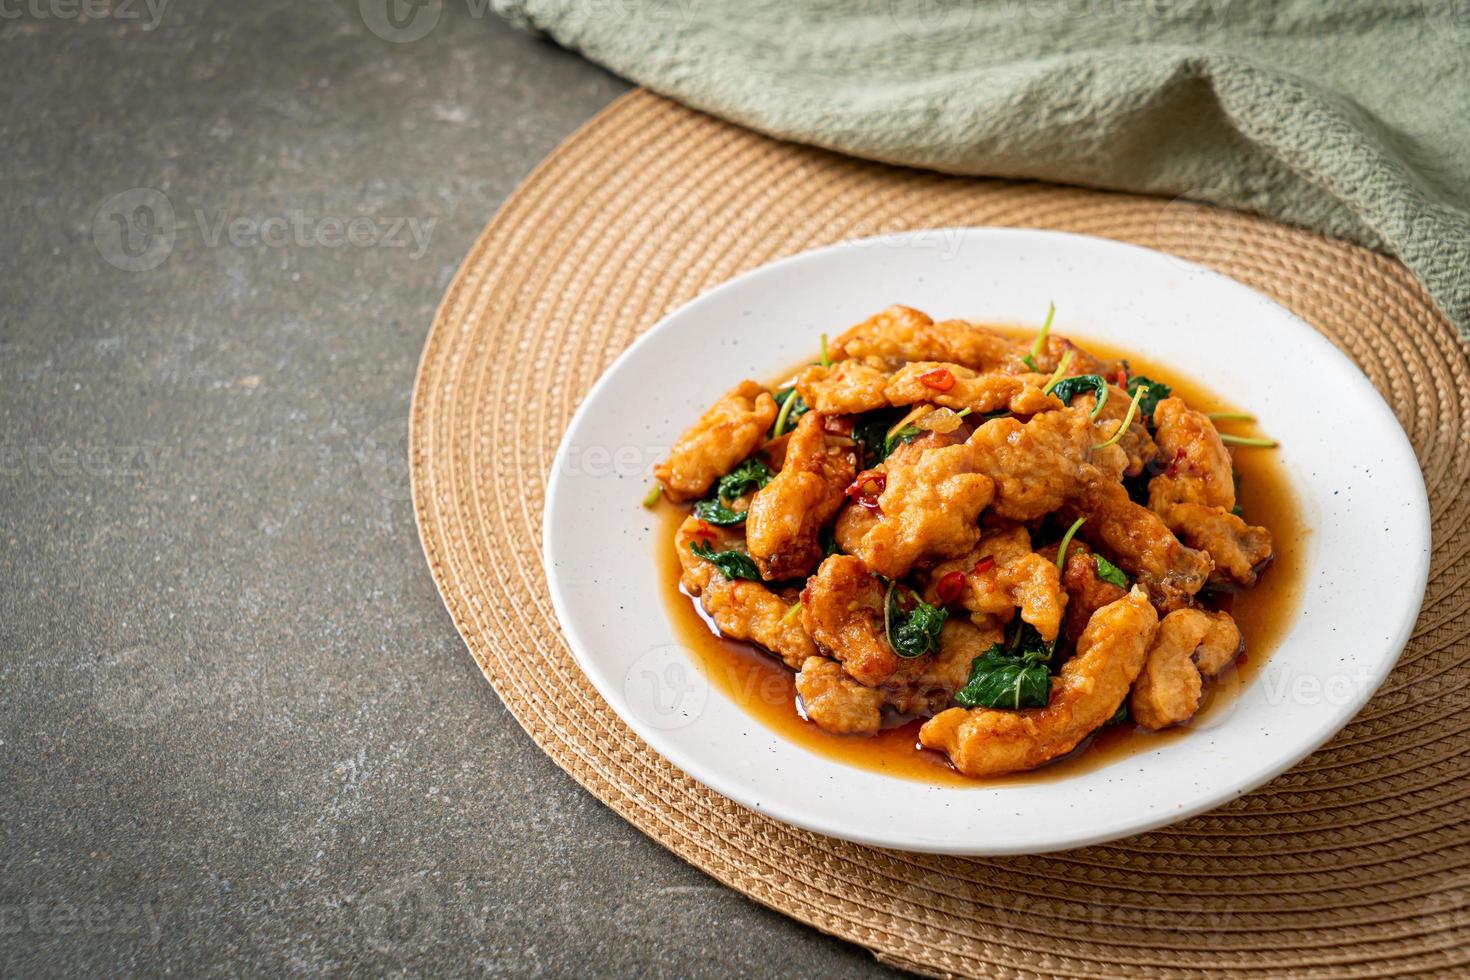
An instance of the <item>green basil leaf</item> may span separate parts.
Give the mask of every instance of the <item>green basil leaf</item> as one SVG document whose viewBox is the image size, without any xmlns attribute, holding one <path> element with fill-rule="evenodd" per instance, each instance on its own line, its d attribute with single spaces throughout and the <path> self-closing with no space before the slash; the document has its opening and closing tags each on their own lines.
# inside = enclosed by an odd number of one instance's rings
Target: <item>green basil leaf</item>
<svg viewBox="0 0 1470 980">
<path fill-rule="evenodd" d="M 714 564 L 724 577 L 729 580 L 742 579 L 761 581 L 761 575 L 754 561 L 745 553 L 735 550 L 715 552 L 710 545 L 694 541 L 690 546 L 692 552 L 697 556 Z"/>
<path fill-rule="evenodd" d="M 1007 654 L 998 643 L 973 660 L 968 681 L 955 695 L 955 700 L 963 706 L 1015 710 L 1046 706 L 1050 697 L 1051 674 L 1045 663 L 1028 656 L 1017 657 Z"/>
<path fill-rule="evenodd" d="M 1142 375 L 1128 377 L 1127 390 L 1131 398 L 1136 392 L 1137 388 L 1144 385 L 1148 385 L 1148 392 L 1140 399 L 1138 410 L 1141 416 L 1151 424 L 1154 412 L 1157 406 L 1158 402 L 1172 395 L 1172 387 L 1164 383 L 1152 380 Z"/>
<path fill-rule="evenodd" d="M 1101 580 L 1124 589 L 1128 589 L 1128 581 L 1126 573 L 1101 555 L 1094 553 L 1097 577 Z"/>
<path fill-rule="evenodd" d="M 1107 381 L 1101 375 L 1091 374 L 1063 378 L 1052 387 L 1051 393 L 1067 405 L 1075 396 L 1090 390 L 1095 394 L 1095 405 L 1091 414 L 1094 418 L 1100 413 L 1107 400 L 1109 388 Z"/>
<path fill-rule="evenodd" d="M 717 485 L 717 495 L 725 501 L 733 500 L 747 492 L 765 487 L 775 475 L 762 461 L 753 456 L 744 461 L 731 472 L 720 478 Z"/>
<path fill-rule="evenodd" d="M 900 441 L 907 441 L 917 436 L 921 430 L 910 426 L 890 440 L 887 435 L 888 431 L 908 410 L 901 408 L 894 410 L 878 410 L 861 414 L 855 423 L 852 434 L 853 439 L 860 444 L 863 450 L 863 469 L 870 469 L 883 462 Z"/>
<path fill-rule="evenodd" d="M 909 659 L 937 652 L 940 645 L 940 634 L 947 617 L 947 610 L 926 603 L 915 594 L 913 598 L 915 603 L 912 609 L 904 611 L 899 604 L 897 592 L 897 583 L 890 583 L 886 600 L 885 621 L 888 642 L 898 656 Z"/>
<path fill-rule="evenodd" d="M 716 496 L 697 502 L 694 507 L 695 516 L 710 524 L 722 526 L 729 526 L 743 524 L 747 518 L 747 512 L 733 510 Z"/>
</svg>

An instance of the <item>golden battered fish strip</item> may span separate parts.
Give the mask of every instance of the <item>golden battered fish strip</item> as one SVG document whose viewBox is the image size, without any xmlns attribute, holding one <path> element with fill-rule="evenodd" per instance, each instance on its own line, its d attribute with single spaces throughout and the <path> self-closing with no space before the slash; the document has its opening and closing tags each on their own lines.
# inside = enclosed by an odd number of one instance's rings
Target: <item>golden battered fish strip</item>
<svg viewBox="0 0 1470 980">
<path fill-rule="evenodd" d="M 1099 449 L 1093 448 L 1107 440 L 1082 408 L 1071 408 L 1060 411 L 1043 412 L 1024 423 L 1014 418 L 993 419 L 978 427 L 968 441 L 979 453 L 978 471 L 995 481 L 995 498 L 991 510 L 997 517 L 1022 522 L 1033 521 L 1057 509 L 1095 483 L 1116 483 L 1128 464 L 1126 453 L 1116 445 Z"/>
<path fill-rule="evenodd" d="M 1157 627 L 1157 613 L 1141 589 L 1134 589 L 1129 595 L 1096 611 L 1081 635 L 1076 652 L 1054 680 L 1048 706 L 1018 711 L 954 708 L 940 713 L 922 726 L 919 739 L 925 747 L 946 752 L 958 770 L 968 776 L 978 778 L 1031 769 L 1064 755 L 1115 714 L 1142 668 Z"/>
<path fill-rule="evenodd" d="M 756 643 L 775 653 L 792 669 L 798 669 L 806 659 L 817 654 L 817 646 L 803 628 L 799 616 L 789 615 L 792 606 L 761 583 L 743 579 L 729 580 L 711 563 L 694 554 L 690 546 L 700 541 L 718 552 L 739 547 L 741 540 L 737 533 L 712 526 L 691 515 L 681 525 L 675 535 L 675 545 L 682 569 L 681 584 L 690 594 L 697 597 L 724 636 Z"/>
<path fill-rule="evenodd" d="M 975 616 L 977 625 L 1009 622 L 1019 607 L 1022 619 L 1036 628 L 1047 642 L 1056 638 L 1068 600 L 1061 584 L 1061 575 L 1053 560 L 1032 551 L 1029 534 L 1024 527 L 1017 525 L 985 534 L 975 549 L 960 558 L 939 563 L 930 571 L 923 598 L 932 604 L 948 604 L 939 584 L 958 572 L 965 584 L 958 601 Z"/>
<path fill-rule="evenodd" d="M 1130 710 L 1133 721 L 1146 728 L 1157 730 L 1187 721 L 1198 711 L 1204 680 L 1215 675 L 1235 658 L 1242 648 L 1241 632 L 1227 612 L 1208 613 L 1198 609 L 1182 609 L 1170 613 L 1160 622 L 1158 632 L 1143 669 L 1133 687 L 1130 699 Z"/>
<path fill-rule="evenodd" d="M 1191 409 L 1178 396 L 1160 400 L 1154 412 L 1156 432 L 1155 438 L 1163 471 L 1149 482 L 1149 507 L 1162 516 L 1172 504 L 1187 503 L 1230 510 L 1236 505 L 1232 460 L 1212 421 L 1204 414 Z"/>
<path fill-rule="evenodd" d="M 759 448 L 777 413 L 777 407 L 773 397 L 764 387 L 747 379 L 725 394 L 709 408 L 691 428 L 684 432 L 672 448 L 669 458 L 656 466 L 653 472 L 671 501 L 682 502 L 703 497 L 717 478 L 728 472 Z"/>
<path fill-rule="evenodd" d="M 826 558 L 801 593 L 801 620 L 805 630 L 825 653 L 842 664 L 853 678 L 868 686 L 876 686 L 898 670 L 901 660 L 888 644 L 884 619 L 886 589 L 858 558 L 835 554 Z"/>
<path fill-rule="evenodd" d="M 849 359 L 836 362 L 830 368 L 815 364 L 803 371 L 795 384 L 798 392 L 809 409 L 828 415 L 861 413 L 888 407 L 885 387 L 889 377 L 888 371 L 859 359 Z"/>
<path fill-rule="evenodd" d="M 1064 513 L 1087 517 L 1079 532 L 1089 541 L 1114 557 L 1119 566 L 1135 577 L 1161 611 L 1168 612 L 1191 604 L 1192 598 L 1205 584 L 1214 566 L 1209 554 L 1182 545 L 1159 516 L 1132 501 L 1121 484 L 1116 482 L 1102 482 L 1090 486 Z"/>
<path fill-rule="evenodd" d="M 950 362 L 981 371 L 991 370 L 1016 363 L 1023 351 L 1018 351 L 1017 342 L 997 332 L 964 321 L 952 320 L 937 324 L 926 314 L 905 306 L 895 305 L 841 334 L 831 345 L 835 358 L 880 357 L 893 362 L 916 361 L 937 361 Z"/>
<path fill-rule="evenodd" d="M 1240 517 L 1221 508 L 1187 503 L 1171 504 L 1163 514 L 1164 523 L 1187 544 L 1208 554 L 1215 565 L 1212 578 L 1218 581 L 1228 579 L 1247 587 L 1254 585 L 1260 568 L 1273 557 L 1273 538 L 1265 527 L 1250 525 Z"/>
<path fill-rule="evenodd" d="M 1041 391 L 1046 379 L 1038 375 L 1018 375 L 999 373 L 980 373 L 958 364 L 933 361 L 920 361 L 907 364 L 888 379 L 885 390 L 888 403 L 898 406 L 927 402 L 957 410 L 968 409 L 975 413 L 986 413 L 1004 409 L 1023 416 L 1063 407 L 1058 399 Z"/>
<path fill-rule="evenodd" d="M 838 519 L 837 534 L 840 545 L 860 558 L 872 571 L 890 578 L 902 578 L 919 561 L 949 558 L 964 554 L 979 540 L 978 514 L 992 501 L 993 481 L 980 473 L 976 450 L 968 443 L 947 444 L 949 440 L 937 434 L 919 438 L 897 449 L 882 466 L 883 490 L 876 498 L 877 510 L 873 513 L 855 515 L 856 505 L 847 507 Z"/>
<path fill-rule="evenodd" d="M 822 528 L 835 517 L 845 500 L 845 491 L 856 475 L 856 458 L 853 449 L 829 444 L 824 429 L 825 417 L 811 410 L 802 417 L 787 443 L 781 469 L 768 485 L 757 492 L 750 505 L 746 525 L 746 543 L 765 580 L 778 580 L 809 574 L 824 557 L 819 537 Z"/>
<path fill-rule="evenodd" d="M 1123 475 L 1130 477 L 1137 476 L 1161 454 L 1147 427 L 1140 421 L 1126 429 L 1117 444 L 1127 457 L 1127 464 Z M 1095 422 L 1109 434 L 1122 422 L 1129 408 L 1131 396 L 1127 391 L 1116 386 L 1109 386 L 1109 396 Z M 1072 404 L 1090 413 L 1096 405 L 1096 396 L 1090 392 L 1073 399 Z"/>
<path fill-rule="evenodd" d="M 824 657 L 814 656 L 804 660 L 795 682 L 807 718 L 819 727 L 834 734 L 853 735 L 873 735 L 880 729 L 884 695 L 880 690 L 858 683 L 837 663 Z"/>
</svg>

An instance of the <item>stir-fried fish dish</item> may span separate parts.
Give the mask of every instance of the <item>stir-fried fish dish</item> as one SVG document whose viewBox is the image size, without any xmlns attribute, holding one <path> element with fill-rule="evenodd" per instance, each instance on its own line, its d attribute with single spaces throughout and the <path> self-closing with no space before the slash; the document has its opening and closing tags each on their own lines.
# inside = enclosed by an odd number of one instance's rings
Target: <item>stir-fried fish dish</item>
<svg viewBox="0 0 1470 980">
<path fill-rule="evenodd" d="M 821 344 L 821 357 L 780 387 L 744 380 L 714 401 L 655 469 L 657 496 L 691 508 L 674 536 L 683 587 L 725 638 L 756 643 L 796 672 L 797 712 L 827 732 L 860 737 L 921 717 L 921 746 L 945 753 L 960 773 L 978 778 L 1031 769 L 1070 753 L 1098 729 L 1125 721 L 1153 731 L 1186 722 L 1198 711 L 1207 684 L 1241 656 L 1246 640 L 1219 598 L 1251 588 L 1273 555 L 1272 535 L 1238 508 L 1231 446 L 1270 444 L 1217 432 L 1216 420 L 1174 395 L 1169 384 L 1132 373 L 1127 362 L 1096 357 L 1045 327 L 1023 340 L 965 320 L 936 321 L 916 310 L 897 305 Z"/>
</svg>

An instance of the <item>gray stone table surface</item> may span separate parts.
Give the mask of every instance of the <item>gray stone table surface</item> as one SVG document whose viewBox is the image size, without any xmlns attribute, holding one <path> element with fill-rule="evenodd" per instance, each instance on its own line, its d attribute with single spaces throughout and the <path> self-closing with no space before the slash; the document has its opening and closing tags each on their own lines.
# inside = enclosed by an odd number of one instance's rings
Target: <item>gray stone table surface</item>
<svg viewBox="0 0 1470 980">
<path fill-rule="evenodd" d="M 182 975 L 308 972 L 691 976 L 884 973 L 867 954 L 763 909 L 671 856 L 578 787 L 530 742 L 482 679 L 438 600 L 415 535 L 404 462 L 407 412 L 416 361 L 436 304 L 474 236 L 540 157 L 628 86 L 592 65 L 498 22 L 473 0 L 429 0 L 433 22 L 385 19 L 378 1 L 18 0 L 0 6 L 3 301 L 0 305 L 0 976 L 83 975 L 119 970 Z"/>
</svg>

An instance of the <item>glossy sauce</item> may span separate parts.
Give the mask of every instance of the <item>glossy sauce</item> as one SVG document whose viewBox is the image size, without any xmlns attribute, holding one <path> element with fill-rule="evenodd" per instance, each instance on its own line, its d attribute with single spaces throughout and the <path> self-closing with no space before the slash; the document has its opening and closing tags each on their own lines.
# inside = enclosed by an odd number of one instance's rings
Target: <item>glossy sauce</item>
<svg viewBox="0 0 1470 980">
<path fill-rule="evenodd" d="M 988 780 L 973 780 L 956 772 L 943 754 L 918 747 L 919 719 L 866 737 L 833 735 L 804 720 L 797 711 L 794 673 L 773 656 L 751 644 L 720 638 L 696 602 L 679 585 L 680 565 L 671 540 L 690 508 L 659 502 L 654 537 L 662 594 L 677 636 L 711 684 L 777 734 L 817 754 L 848 765 L 923 782 L 969 787 L 1056 780 L 1115 762 L 1222 721 L 1235 697 L 1254 679 L 1296 616 L 1304 584 L 1304 568 L 1310 535 L 1276 450 L 1230 446 L 1239 481 L 1238 501 L 1248 522 L 1266 527 L 1272 533 L 1275 556 L 1252 589 L 1234 597 L 1229 608 L 1245 639 L 1246 655 L 1206 685 L 1201 709 L 1188 723 L 1155 733 L 1128 724 L 1101 729 L 1064 757 L 1036 770 Z M 1066 335 L 1101 358 L 1127 358 L 1132 372 L 1165 382 L 1193 408 L 1206 412 L 1249 411 L 1249 406 L 1236 406 L 1163 366 L 1107 344 Z M 1247 436 L 1267 436 L 1250 423 L 1220 422 L 1220 430 Z M 1028 338 L 1035 332 L 1004 331 Z"/>
</svg>

